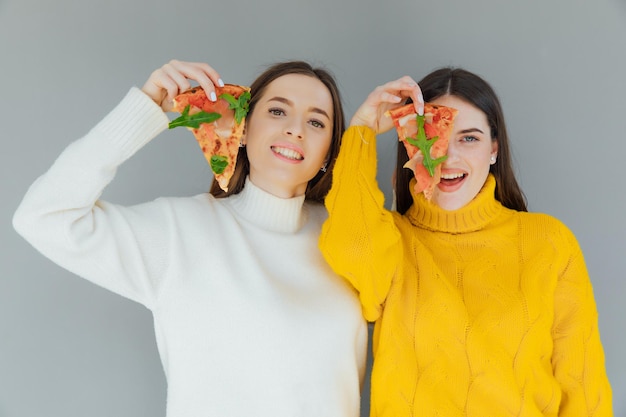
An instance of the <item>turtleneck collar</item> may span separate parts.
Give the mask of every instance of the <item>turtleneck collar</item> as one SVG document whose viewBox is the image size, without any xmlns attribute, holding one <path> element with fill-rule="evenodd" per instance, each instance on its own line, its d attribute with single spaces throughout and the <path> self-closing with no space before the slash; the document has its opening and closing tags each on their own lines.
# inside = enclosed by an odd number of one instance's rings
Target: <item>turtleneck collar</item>
<svg viewBox="0 0 626 417">
<path fill-rule="evenodd" d="M 489 175 L 481 190 L 469 204 L 457 210 L 448 211 L 425 199 L 423 193 L 415 194 L 412 181 L 410 185 L 414 203 L 405 214 L 414 225 L 430 230 L 451 233 L 464 233 L 476 231 L 483 228 L 502 212 L 504 207 L 494 197 L 496 182 L 492 174 Z"/>
<path fill-rule="evenodd" d="M 305 199 L 305 195 L 295 197 L 286 199 L 277 197 L 263 190 L 252 183 L 249 178 L 246 178 L 245 186 L 241 192 L 228 198 L 228 204 L 237 212 L 240 217 L 262 229 L 282 233 L 295 233 L 306 223 L 306 211 L 302 210 Z"/>
</svg>

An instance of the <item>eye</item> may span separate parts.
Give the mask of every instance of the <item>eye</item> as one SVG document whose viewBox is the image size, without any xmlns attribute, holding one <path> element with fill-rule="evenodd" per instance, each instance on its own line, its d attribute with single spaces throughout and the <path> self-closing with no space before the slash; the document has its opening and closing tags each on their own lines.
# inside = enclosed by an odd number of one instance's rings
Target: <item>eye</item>
<svg viewBox="0 0 626 417">
<path fill-rule="evenodd" d="M 267 111 L 270 113 L 275 116 L 280 116 L 285 114 L 285 113 L 282 109 L 278 108 L 271 108 Z"/>
<path fill-rule="evenodd" d="M 309 122 L 313 127 L 320 128 L 324 128 L 325 126 L 326 125 L 322 122 L 314 119 Z"/>
<path fill-rule="evenodd" d="M 474 136 L 469 135 L 461 138 L 461 141 L 466 142 L 474 142 L 480 140 Z"/>
</svg>

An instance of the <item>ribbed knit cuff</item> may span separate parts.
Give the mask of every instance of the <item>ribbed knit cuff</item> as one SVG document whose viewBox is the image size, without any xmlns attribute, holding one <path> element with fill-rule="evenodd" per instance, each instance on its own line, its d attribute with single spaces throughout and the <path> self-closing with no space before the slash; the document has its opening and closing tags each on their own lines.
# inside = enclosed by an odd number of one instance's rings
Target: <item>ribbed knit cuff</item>
<svg viewBox="0 0 626 417">
<path fill-rule="evenodd" d="M 107 152 L 118 150 L 117 158 L 122 161 L 126 160 L 166 128 L 169 120 L 160 107 L 137 87 L 132 87 L 122 101 L 99 123 L 93 128 L 89 135 L 106 139 Z"/>
</svg>

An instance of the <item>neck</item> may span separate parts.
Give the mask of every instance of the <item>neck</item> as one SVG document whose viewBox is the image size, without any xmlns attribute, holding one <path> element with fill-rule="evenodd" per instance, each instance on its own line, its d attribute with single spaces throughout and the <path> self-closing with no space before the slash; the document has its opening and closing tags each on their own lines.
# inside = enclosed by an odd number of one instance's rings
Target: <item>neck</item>
<svg viewBox="0 0 626 417">
<path fill-rule="evenodd" d="M 248 180 L 254 184 L 258 188 L 278 198 L 287 199 L 304 196 L 308 183 L 295 185 L 279 181 L 264 181 L 260 179 L 251 172 Z"/>
<path fill-rule="evenodd" d="M 303 210 L 304 199 L 304 195 L 291 198 L 282 198 L 266 191 L 257 186 L 248 177 L 243 190 L 239 194 L 233 195 L 228 198 L 228 203 L 244 218 L 248 221 L 264 229 L 286 233 L 292 233 L 300 229 L 306 221 L 306 214 Z"/>
<path fill-rule="evenodd" d="M 495 189 L 495 178 L 490 174 L 482 189 L 470 203 L 456 210 L 448 211 L 425 199 L 423 193 L 417 194 L 413 193 L 414 203 L 409 209 L 406 214 L 413 224 L 431 230 L 449 233 L 462 233 L 480 230 L 498 216 L 504 208 L 494 197 Z"/>
</svg>

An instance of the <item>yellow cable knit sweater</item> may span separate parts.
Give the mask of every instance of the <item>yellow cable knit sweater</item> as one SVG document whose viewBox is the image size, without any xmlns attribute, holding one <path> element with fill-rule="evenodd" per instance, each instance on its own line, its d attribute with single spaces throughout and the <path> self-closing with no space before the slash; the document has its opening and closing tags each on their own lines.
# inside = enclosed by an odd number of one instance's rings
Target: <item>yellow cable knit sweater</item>
<svg viewBox="0 0 626 417">
<path fill-rule="evenodd" d="M 322 252 L 335 271 L 348 279 L 359 292 L 365 318 L 376 322 L 371 394 L 371 415 L 376 417 L 437 416 L 503 417 L 508 416 L 612 416 L 611 390 L 606 374 L 593 293 L 583 257 L 575 237 L 561 222 L 547 215 L 514 211 L 504 207 L 494 198 L 495 180 L 491 175 L 482 190 L 469 205 L 457 211 L 445 211 L 417 194 L 414 204 L 404 216 L 383 209 L 384 197 L 376 182 L 376 145 L 374 132 L 364 127 L 352 127 L 346 131 L 334 174 L 333 187 L 326 201 L 330 216 L 324 225 L 320 240 Z"/>
</svg>

